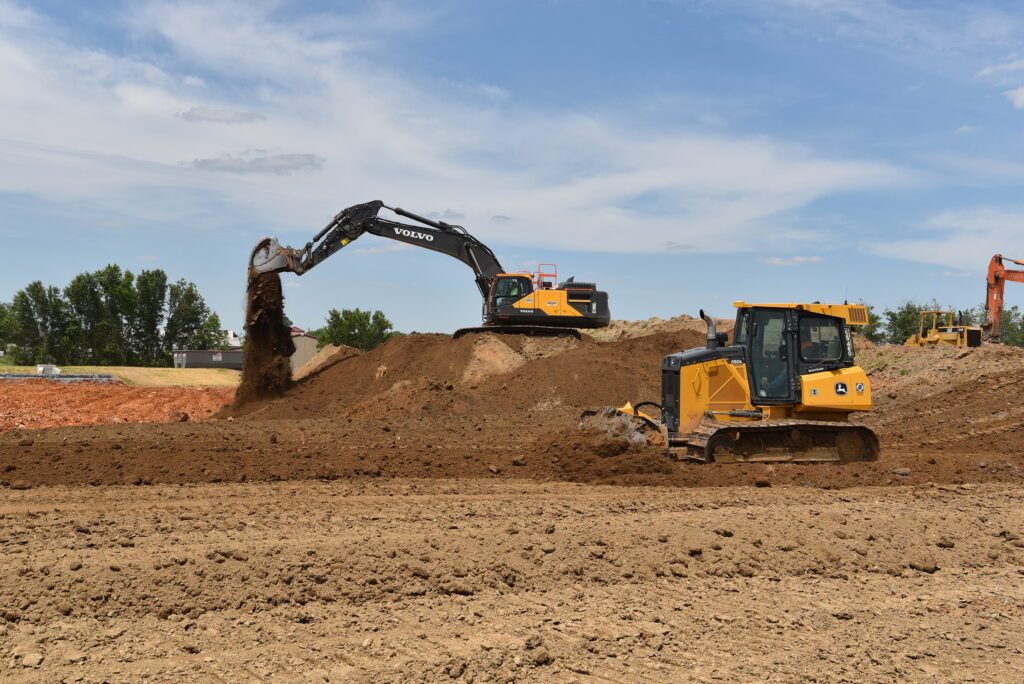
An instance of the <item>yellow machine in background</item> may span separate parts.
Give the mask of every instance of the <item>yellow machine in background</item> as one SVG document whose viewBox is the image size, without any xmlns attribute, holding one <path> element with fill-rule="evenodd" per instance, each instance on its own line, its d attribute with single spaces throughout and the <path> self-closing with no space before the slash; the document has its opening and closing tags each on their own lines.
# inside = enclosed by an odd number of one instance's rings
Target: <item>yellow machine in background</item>
<svg viewBox="0 0 1024 684">
<path fill-rule="evenodd" d="M 664 440 L 670 456 L 706 462 L 779 461 L 805 461 L 848 462 L 878 459 L 878 437 L 868 428 L 848 422 L 850 414 L 871 410 L 871 387 L 865 372 L 854 364 L 850 326 L 868 324 L 867 308 L 861 305 L 785 304 L 750 304 L 736 301 L 737 315 L 733 345 L 726 345 L 726 334 L 716 332 L 714 320 L 700 311 L 708 326 L 706 346 L 668 355 L 662 361 L 662 403 L 644 402 L 605 412 L 605 418 L 616 412 L 640 418 L 660 433 L 655 439 Z M 639 410 L 647 405 L 661 410 L 660 420 Z"/>
<path fill-rule="evenodd" d="M 908 346 L 928 347 L 935 346 L 976 347 L 981 345 L 982 331 L 981 326 L 965 326 L 955 322 L 955 312 L 947 311 L 930 310 L 920 312 L 919 327 L 918 332 L 910 336 L 904 344 Z"/>
</svg>

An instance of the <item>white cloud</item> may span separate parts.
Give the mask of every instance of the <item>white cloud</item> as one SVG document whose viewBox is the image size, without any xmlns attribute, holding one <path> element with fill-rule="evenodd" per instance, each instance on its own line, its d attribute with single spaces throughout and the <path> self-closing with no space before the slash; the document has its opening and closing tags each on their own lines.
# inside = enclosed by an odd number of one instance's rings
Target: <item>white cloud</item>
<svg viewBox="0 0 1024 684">
<path fill-rule="evenodd" d="M 488 243 L 576 250 L 726 252 L 765 249 L 783 239 L 794 245 L 819 243 L 823 234 L 793 227 L 794 214 L 816 201 L 833 194 L 908 183 L 909 173 L 871 160 L 831 159 L 784 140 L 612 124 L 598 114 L 529 110 L 504 97 L 481 103 L 479 95 L 427 92 L 401 76 L 374 66 L 370 26 L 418 27 L 425 15 L 371 15 L 312 23 L 275 21 L 268 5 L 227 2 L 149 3 L 132 6 L 131 31 L 140 44 L 158 37 L 163 47 L 159 61 L 82 49 L 59 40 L 63 32 L 42 27 L 35 33 L 0 33 L 0 190 L 33 194 L 54 201 L 85 201 L 141 220 L 203 217 L 205 223 L 237 226 L 240 219 L 254 225 L 253 235 L 285 231 L 281 241 L 302 242 L 343 206 L 378 198 L 421 214 L 450 209 L 469 230 Z M 181 113 L 221 121 L 256 111 L 263 115 L 236 126 L 199 126 Z M 200 84 L 188 79 L 193 72 L 206 76 Z"/>
<path fill-rule="evenodd" d="M 1001 93 L 1011 101 L 1015 109 L 1024 109 L 1024 87 L 1013 89 Z"/>
<path fill-rule="evenodd" d="M 194 168 L 202 170 L 244 174 L 285 174 L 297 171 L 306 171 L 319 170 L 323 166 L 325 159 L 313 154 L 261 154 L 257 151 L 250 150 L 238 155 L 225 154 L 215 158 L 196 159 L 191 163 Z"/>
<path fill-rule="evenodd" d="M 820 256 L 792 256 L 790 257 L 771 257 L 763 259 L 764 263 L 772 265 L 790 266 L 791 265 L 800 265 L 808 263 L 819 263 L 826 260 Z"/>
<path fill-rule="evenodd" d="M 220 109 L 196 106 L 178 114 L 183 119 L 194 122 L 206 122 L 230 124 L 246 123 L 265 119 L 263 115 L 252 112 Z"/>
<path fill-rule="evenodd" d="M 976 132 L 979 129 L 975 126 L 967 125 L 963 125 L 954 130 L 954 134 L 959 135 L 964 135 Z"/>
<path fill-rule="evenodd" d="M 1024 70 L 1024 59 L 1017 59 L 1009 62 L 987 66 L 978 72 L 977 76 L 989 76 L 1001 73 L 1010 73 Z"/>
<path fill-rule="evenodd" d="M 1010 211 L 989 207 L 978 207 L 964 210 L 942 212 L 929 219 L 922 228 L 919 237 L 879 244 L 868 249 L 872 252 L 882 256 L 937 264 L 954 268 L 956 273 L 965 268 L 986 268 L 993 254 L 1012 252 L 1016 245 L 1024 244 L 1024 211 Z"/>
</svg>

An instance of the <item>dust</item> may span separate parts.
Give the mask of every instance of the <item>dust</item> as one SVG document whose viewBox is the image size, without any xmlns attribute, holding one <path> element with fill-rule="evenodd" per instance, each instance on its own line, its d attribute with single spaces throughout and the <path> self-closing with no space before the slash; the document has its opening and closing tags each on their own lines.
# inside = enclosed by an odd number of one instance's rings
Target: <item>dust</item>
<svg viewBox="0 0 1024 684">
<path fill-rule="evenodd" d="M 282 396 L 293 385 L 290 358 L 295 351 L 289 328 L 284 324 L 284 299 L 279 275 L 275 273 L 260 274 L 250 271 L 247 288 L 246 347 L 243 363 L 241 383 L 236 393 L 235 405 L 242 405 L 258 400 Z"/>
</svg>

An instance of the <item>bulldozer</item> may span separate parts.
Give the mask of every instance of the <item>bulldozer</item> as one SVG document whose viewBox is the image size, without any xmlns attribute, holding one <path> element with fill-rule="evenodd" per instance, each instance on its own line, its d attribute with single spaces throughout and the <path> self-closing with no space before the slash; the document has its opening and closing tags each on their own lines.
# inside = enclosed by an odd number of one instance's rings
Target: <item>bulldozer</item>
<svg viewBox="0 0 1024 684">
<path fill-rule="evenodd" d="M 967 326 L 957 321 L 955 312 L 951 311 L 928 310 L 920 312 L 918 332 L 911 335 L 905 342 L 903 346 L 926 347 L 944 346 L 965 347 L 977 347 L 981 345 L 982 339 L 982 328 L 978 326 Z"/>
<path fill-rule="evenodd" d="M 878 460 L 879 440 L 871 429 L 848 421 L 851 414 L 871 410 L 871 387 L 865 371 L 855 365 L 850 326 L 869 324 L 865 305 L 803 303 L 749 304 L 738 300 L 733 343 L 726 344 L 728 335 L 717 332 L 715 321 L 701 310 L 700 315 L 707 325 L 706 346 L 667 355 L 662 362 L 661 403 L 648 401 L 615 409 L 584 412 L 582 425 L 651 444 L 664 444 L 671 459 L 704 462 L 823 462 L 844 463 Z"/>
</svg>

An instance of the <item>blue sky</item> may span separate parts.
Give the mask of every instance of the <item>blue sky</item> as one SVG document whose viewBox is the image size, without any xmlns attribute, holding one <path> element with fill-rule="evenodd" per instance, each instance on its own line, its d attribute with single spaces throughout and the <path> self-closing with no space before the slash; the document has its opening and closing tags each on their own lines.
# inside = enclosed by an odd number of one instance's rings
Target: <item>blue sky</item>
<svg viewBox="0 0 1024 684">
<path fill-rule="evenodd" d="M 228 327 L 241 328 L 246 258 L 254 242 L 268 234 L 298 247 L 342 207 L 374 199 L 459 222 L 493 248 L 509 271 L 556 261 L 562 274 L 595 281 L 608 291 L 614 318 L 667 317 L 704 308 L 729 317 L 733 300 L 862 300 L 880 307 L 933 298 L 962 309 L 982 301 L 984 270 L 992 253 L 1024 256 L 1022 125 L 1024 121 L 1024 11 L 1015 2 L 897 2 L 889 0 L 600 0 L 392 2 L 68 2 L 0 0 L 0 244 L 5 257 L 0 277 L 0 301 L 34 279 L 63 286 L 76 273 L 116 263 L 135 271 L 156 267 L 195 282 Z M 303 277 L 286 274 L 287 311 L 299 326 L 317 327 L 329 308 L 380 308 L 403 330 L 447 331 L 479 321 L 479 298 L 468 268 L 451 259 L 367 235 Z"/>
</svg>

